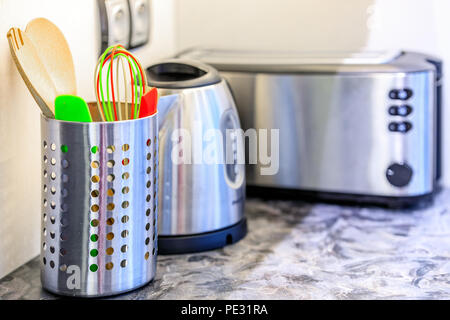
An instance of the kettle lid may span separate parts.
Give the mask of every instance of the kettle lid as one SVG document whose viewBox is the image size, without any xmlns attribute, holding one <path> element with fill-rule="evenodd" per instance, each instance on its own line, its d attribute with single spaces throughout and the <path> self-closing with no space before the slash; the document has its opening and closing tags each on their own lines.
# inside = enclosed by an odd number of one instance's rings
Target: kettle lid
<svg viewBox="0 0 450 320">
<path fill-rule="evenodd" d="M 178 59 L 171 59 L 158 62 L 147 68 L 147 73 L 148 85 L 158 88 L 175 89 L 183 89 L 201 87 L 215 84 L 221 81 L 221 78 L 217 70 L 211 66 L 194 60 Z"/>
</svg>

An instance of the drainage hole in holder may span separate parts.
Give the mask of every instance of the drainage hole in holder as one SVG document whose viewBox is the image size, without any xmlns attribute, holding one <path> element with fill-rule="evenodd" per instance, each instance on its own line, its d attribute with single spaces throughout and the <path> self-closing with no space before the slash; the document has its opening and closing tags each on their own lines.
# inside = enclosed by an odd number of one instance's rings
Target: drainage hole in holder
<svg viewBox="0 0 450 320">
<path fill-rule="evenodd" d="M 114 160 L 111 160 L 107 161 L 107 167 L 109 168 L 113 168 L 115 164 L 115 161 Z"/>
<path fill-rule="evenodd" d="M 55 187 L 51 187 L 51 192 L 54 196 L 56 193 L 56 188 Z"/>
<path fill-rule="evenodd" d="M 69 163 L 68 160 L 64 159 L 61 161 L 62 168 L 63 167 L 65 169 L 69 167 Z"/>
<path fill-rule="evenodd" d="M 98 250 L 97 249 L 94 249 L 90 250 L 90 255 L 93 257 L 97 257 L 98 253 Z"/>
<path fill-rule="evenodd" d="M 50 263 L 50 267 L 53 269 L 55 266 L 55 264 L 53 260 L 51 260 Z"/>
<path fill-rule="evenodd" d="M 46 141 L 44 139 L 43 143 L 43 147 L 45 150 L 48 146 Z"/>
<path fill-rule="evenodd" d="M 55 232 L 50 232 L 50 235 L 51 239 L 55 239 Z"/>
<path fill-rule="evenodd" d="M 68 210 L 68 204 L 66 203 L 62 203 L 61 206 L 61 211 L 63 212 L 67 212 Z"/>
<path fill-rule="evenodd" d="M 92 161 L 91 163 L 91 167 L 95 169 L 99 168 L 100 164 L 98 161 Z"/>
<path fill-rule="evenodd" d="M 66 234 L 65 233 L 61 233 L 60 236 L 60 240 L 62 241 L 66 241 L 68 238 Z"/>
<path fill-rule="evenodd" d="M 52 165 L 56 165 L 56 159 L 55 158 L 51 158 L 51 163 Z"/>
<path fill-rule="evenodd" d="M 91 272 L 96 272 L 98 269 L 98 265 L 96 264 L 91 264 L 89 268 Z"/>
<path fill-rule="evenodd" d="M 56 149 L 56 145 L 53 143 L 52 143 L 50 148 L 51 148 L 52 151 L 55 151 Z"/>
<path fill-rule="evenodd" d="M 95 198 L 99 196 L 99 191 L 98 190 L 94 190 L 91 192 L 91 196 Z"/>
<path fill-rule="evenodd" d="M 60 222 L 61 226 L 66 227 L 68 226 L 68 218 L 64 217 L 60 219 Z"/>
</svg>

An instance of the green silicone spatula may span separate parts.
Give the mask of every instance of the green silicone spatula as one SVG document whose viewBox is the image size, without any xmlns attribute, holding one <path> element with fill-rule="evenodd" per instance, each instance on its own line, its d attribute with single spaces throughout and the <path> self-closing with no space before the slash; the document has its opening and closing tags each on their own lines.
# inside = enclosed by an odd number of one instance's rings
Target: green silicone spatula
<svg viewBox="0 0 450 320">
<path fill-rule="evenodd" d="M 59 95 L 55 100 L 55 119 L 60 120 L 78 122 L 92 122 L 92 120 L 87 103 L 81 98 L 77 96 L 71 95 Z"/>
</svg>

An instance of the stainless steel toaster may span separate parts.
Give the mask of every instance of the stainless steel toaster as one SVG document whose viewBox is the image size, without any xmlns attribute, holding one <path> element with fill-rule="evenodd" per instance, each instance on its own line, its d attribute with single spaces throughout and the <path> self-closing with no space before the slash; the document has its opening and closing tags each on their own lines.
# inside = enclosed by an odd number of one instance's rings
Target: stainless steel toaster
<svg viewBox="0 0 450 320">
<path fill-rule="evenodd" d="M 416 203 L 420 199 L 430 198 L 437 188 L 441 172 L 441 127 L 440 123 L 442 64 L 440 60 L 424 54 L 409 52 L 323 53 L 272 53 L 227 51 L 202 49 L 183 52 L 179 56 L 200 60 L 216 67 L 231 86 L 244 129 L 254 128 L 279 129 L 279 171 L 273 175 L 260 175 L 261 164 L 247 166 L 248 194 L 283 195 L 330 200 L 345 200 L 402 206 Z"/>
</svg>

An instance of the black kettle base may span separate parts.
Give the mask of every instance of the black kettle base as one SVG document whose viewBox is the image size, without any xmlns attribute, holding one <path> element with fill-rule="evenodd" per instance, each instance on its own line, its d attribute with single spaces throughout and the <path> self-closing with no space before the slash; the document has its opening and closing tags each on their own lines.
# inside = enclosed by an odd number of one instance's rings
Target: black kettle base
<svg viewBox="0 0 450 320">
<path fill-rule="evenodd" d="M 158 236 L 158 254 L 173 254 L 192 253 L 206 251 L 221 248 L 227 245 L 235 243 L 244 238 L 247 233 L 247 222 L 245 218 L 236 224 L 229 227 L 211 232 L 191 235 L 173 236 Z"/>
</svg>

